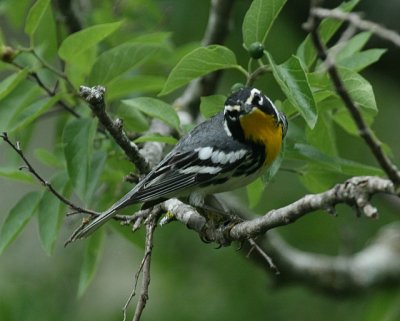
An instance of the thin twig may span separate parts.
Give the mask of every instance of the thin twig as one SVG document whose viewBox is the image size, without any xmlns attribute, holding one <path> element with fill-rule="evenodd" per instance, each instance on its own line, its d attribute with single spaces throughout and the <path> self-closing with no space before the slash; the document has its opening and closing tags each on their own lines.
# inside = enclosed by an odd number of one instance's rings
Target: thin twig
<svg viewBox="0 0 400 321">
<path fill-rule="evenodd" d="M 43 89 L 49 97 L 54 97 L 56 94 L 56 90 L 52 90 L 47 87 L 43 82 L 39 76 L 35 71 L 29 71 L 28 75 L 37 83 L 39 87 Z M 81 118 L 80 114 L 73 109 L 69 106 L 62 100 L 60 100 L 56 103 L 60 106 L 66 111 L 70 113 L 72 115 L 77 118 Z M 11 64 L 20 70 L 22 70 L 25 68 L 14 62 Z"/>
<path fill-rule="evenodd" d="M 20 146 L 19 141 L 15 144 L 10 140 L 7 133 L 5 132 L 0 134 L 0 137 L 18 154 L 25 164 L 25 166 L 21 166 L 19 170 L 25 169 L 29 172 L 50 192 L 58 199 L 63 203 L 70 207 L 74 211 L 66 215 L 70 216 L 78 214 L 88 214 L 95 217 L 101 215 L 101 213 L 88 209 L 79 206 L 74 203 L 62 195 L 54 188 L 52 184 L 45 179 L 38 173 L 24 154 Z M 132 215 L 118 215 L 114 216 L 114 219 L 121 222 L 121 224 L 126 225 L 132 224 L 134 231 L 140 228 L 141 224 L 145 218 L 147 218 L 150 212 L 149 210 L 142 210 Z M 88 223 L 88 219 L 84 219 L 81 224 L 72 234 L 65 243 L 65 246 L 72 242 L 76 234 L 81 230 L 84 225 Z"/>
<path fill-rule="evenodd" d="M 265 65 L 261 65 L 263 66 L 259 66 L 255 71 L 250 74 L 247 80 L 246 85 L 247 86 L 252 86 L 255 81 L 256 80 L 261 76 L 265 74 L 270 71 L 271 71 L 270 67 Z"/>
<path fill-rule="evenodd" d="M 24 162 L 28 171 L 44 186 L 62 202 L 67 205 L 74 210 L 83 213 L 89 214 L 95 216 L 100 215 L 97 212 L 87 209 L 78 206 L 66 198 L 62 195 L 52 186 L 50 182 L 46 181 L 34 168 L 25 156 L 21 148 L 20 147 L 18 142 L 15 144 L 10 140 L 6 132 L 3 132 L 0 136 L 20 157 Z"/>
<path fill-rule="evenodd" d="M 354 13 L 347 13 L 342 11 L 338 9 L 328 9 L 315 7 L 311 9 L 311 14 L 319 19 L 330 18 L 349 22 L 351 24 L 360 30 L 369 31 L 381 38 L 391 42 L 398 47 L 400 47 L 400 35 L 396 31 L 390 30 L 376 23 L 366 20 L 362 19 L 358 14 Z"/>
<path fill-rule="evenodd" d="M 126 321 L 127 315 L 127 309 L 131 301 L 136 294 L 136 291 L 140 274 L 142 274 L 142 286 L 140 292 L 139 300 L 138 300 L 133 318 L 133 321 L 139 321 L 143 312 L 149 297 L 148 294 L 148 290 L 150 282 L 150 274 L 151 258 L 153 246 L 153 241 L 154 231 L 157 225 L 156 223 L 158 214 L 150 216 L 146 222 L 146 230 L 145 251 L 144 256 L 137 272 L 134 279 L 135 280 L 133 289 L 126 302 L 123 308 L 123 321 Z"/>
<path fill-rule="evenodd" d="M 306 29 L 310 32 L 311 38 L 319 58 L 324 62 L 333 83 L 336 91 L 347 108 L 357 127 L 360 135 L 364 140 L 382 169 L 384 170 L 388 177 L 396 186 L 400 186 L 400 172 L 383 151 L 381 142 L 376 137 L 364 119 L 359 109 L 355 104 L 349 93 L 345 87 L 342 79 L 324 44 L 321 39 L 318 30 L 318 26 L 320 22 L 320 18 L 313 13 L 316 11 L 311 9 L 309 19 L 305 25 Z"/>
<path fill-rule="evenodd" d="M 73 85 L 70 82 L 67 76 L 61 71 L 57 69 L 50 64 L 45 60 L 32 48 L 30 48 L 27 52 L 31 53 L 38 61 L 42 66 L 43 67 L 47 69 L 59 77 L 67 81 L 67 82 L 73 89 Z"/>
<path fill-rule="evenodd" d="M 254 239 L 251 238 L 248 240 L 251 246 L 251 248 L 248 253 L 247 256 L 249 258 L 251 253 L 253 249 L 256 249 L 258 253 L 262 256 L 267 263 L 270 269 L 274 271 L 275 275 L 279 275 L 280 273 L 279 269 L 277 267 L 274 263 L 271 257 L 267 254 L 265 250 L 264 250 L 256 243 Z"/>
</svg>

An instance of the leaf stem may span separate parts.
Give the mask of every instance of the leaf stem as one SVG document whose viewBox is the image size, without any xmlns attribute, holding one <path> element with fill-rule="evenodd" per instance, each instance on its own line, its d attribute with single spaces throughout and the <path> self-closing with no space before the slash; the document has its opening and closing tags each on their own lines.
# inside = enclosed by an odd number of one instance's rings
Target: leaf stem
<svg viewBox="0 0 400 321">
<path fill-rule="evenodd" d="M 250 75 L 248 71 L 240 65 L 235 65 L 235 67 L 234 68 L 241 72 L 246 78 L 247 79 L 249 79 Z"/>
</svg>

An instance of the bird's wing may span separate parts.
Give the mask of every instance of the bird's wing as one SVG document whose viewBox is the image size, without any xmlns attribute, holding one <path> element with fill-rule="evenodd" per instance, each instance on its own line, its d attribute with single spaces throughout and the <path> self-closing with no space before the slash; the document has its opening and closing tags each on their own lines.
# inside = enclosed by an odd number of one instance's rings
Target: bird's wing
<svg viewBox="0 0 400 321">
<path fill-rule="evenodd" d="M 218 175 L 222 168 L 216 164 L 209 164 L 205 161 L 198 158 L 198 152 L 192 151 L 183 152 L 179 153 L 175 152 L 171 154 L 146 177 L 132 195 L 131 201 L 136 202 L 143 202 L 152 201 L 173 195 L 185 195 L 187 191 L 210 178 Z"/>
</svg>

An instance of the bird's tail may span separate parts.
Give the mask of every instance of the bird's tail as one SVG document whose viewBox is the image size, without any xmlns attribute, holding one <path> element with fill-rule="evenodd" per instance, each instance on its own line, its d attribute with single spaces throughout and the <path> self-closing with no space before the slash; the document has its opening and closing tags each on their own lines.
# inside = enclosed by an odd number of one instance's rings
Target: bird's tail
<svg viewBox="0 0 400 321">
<path fill-rule="evenodd" d="M 136 192 L 140 187 L 140 182 L 136 187 L 129 192 L 123 197 L 115 203 L 109 208 L 94 219 L 81 227 L 70 237 L 70 242 L 80 239 L 88 237 L 90 235 L 99 228 L 110 219 L 115 216 L 118 210 L 137 202 L 138 201 L 135 197 Z"/>
<path fill-rule="evenodd" d="M 111 209 L 107 211 L 102 213 L 93 220 L 88 223 L 84 225 L 73 234 L 70 241 L 72 242 L 77 240 L 80 239 L 88 237 L 90 235 L 99 228 L 116 214 L 117 211 L 115 209 Z"/>
</svg>

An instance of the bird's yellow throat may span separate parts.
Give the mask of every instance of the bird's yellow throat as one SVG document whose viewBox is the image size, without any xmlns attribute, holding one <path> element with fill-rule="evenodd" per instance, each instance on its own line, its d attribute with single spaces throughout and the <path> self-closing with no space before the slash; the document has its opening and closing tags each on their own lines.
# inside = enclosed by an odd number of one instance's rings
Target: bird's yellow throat
<svg viewBox="0 0 400 321">
<path fill-rule="evenodd" d="M 245 139 L 253 141 L 257 143 L 261 143 L 265 146 L 265 150 L 266 156 L 265 165 L 270 165 L 275 159 L 279 153 L 281 148 L 282 142 L 282 126 L 276 122 L 274 117 L 263 112 L 257 108 L 254 108 L 249 114 L 241 116 L 240 119 L 241 127 L 242 127 Z"/>
</svg>

